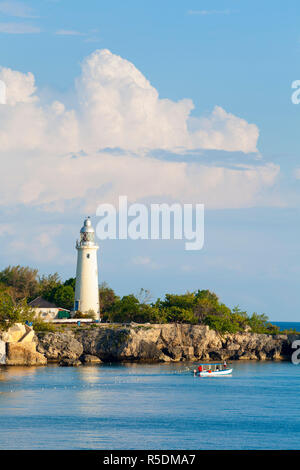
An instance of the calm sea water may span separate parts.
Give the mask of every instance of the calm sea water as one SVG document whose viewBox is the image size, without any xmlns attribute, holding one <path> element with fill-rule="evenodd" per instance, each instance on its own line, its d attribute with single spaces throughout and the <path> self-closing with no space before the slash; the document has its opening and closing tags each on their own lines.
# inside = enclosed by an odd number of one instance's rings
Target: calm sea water
<svg viewBox="0 0 300 470">
<path fill-rule="evenodd" d="M 281 331 L 285 330 L 289 330 L 290 329 L 295 330 L 298 332 L 300 332 L 300 322 L 281 322 L 271 321 L 271 323 L 276 325 L 279 326 Z"/>
<path fill-rule="evenodd" d="M 233 362 L 234 372 L 231 377 L 203 378 L 193 377 L 185 364 L 140 365 L 140 364 L 84 366 L 77 368 L 65 368 L 52 365 L 38 368 L 0 368 L 0 449 L 9 449 L 279 449 L 300 449 L 300 367 L 287 362 Z"/>
</svg>

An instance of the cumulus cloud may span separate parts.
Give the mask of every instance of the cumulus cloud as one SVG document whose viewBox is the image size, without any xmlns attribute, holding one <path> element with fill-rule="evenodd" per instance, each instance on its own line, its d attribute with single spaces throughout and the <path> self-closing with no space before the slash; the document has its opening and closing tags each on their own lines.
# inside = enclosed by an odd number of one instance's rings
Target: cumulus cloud
<svg viewBox="0 0 300 470">
<path fill-rule="evenodd" d="M 259 135 L 258 129 L 256 125 L 247 123 L 247 121 L 227 112 L 219 106 L 215 106 L 214 110 L 209 117 L 200 119 L 194 118 L 190 120 L 190 125 L 194 130 L 192 135 L 194 148 L 216 149 L 218 150 L 235 151 L 239 150 L 248 153 L 257 151 L 256 146 Z"/>
<path fill-rule="evenodd" d="M 256 126 L 228 113 L 220 107 L 216 107 L 211 116 L 205 119 L 191 119 L 190 114 L 194 107 L 192 100 L 184 99 L 177 102 L 166 99 L 160 99 L 158 92 L 133 64 L 107 50 L 101 50 L 95 52 L 85 59 L 82 66 L 82 75 L 76 82 L 83 119 L 85 145 L 92 144 L 104 147 L 118 147 L 131 149 L 144 148 L 156 148 L 177 150 L 199 148 L 209 149 L 238 150 L 245 152 L 255 152 L 258 136 L 258 130 Z"/>
<path fill-rule="evenodd" d="M 0 79 L 5 82 L 7 89 L 7 105 L 0 105 L 0 154 L 3 170 L 0 176 L 0 195 L 2 203 L 7 205 L 16 204 L 37 205 L 46 210 L 64 210 L 70 203 L 82 210 L 94 210 L 98 202 L 116 200 L 119 194 L 127 194 L 129 201 L 155 198 L 188 202 L 203 202 L 210 207 L 240 207 L 263 204 L 264 193 L 276 180 L 279 170 L 278 166 L 271 164 L 239 164 L 235 168 L 217 167 L 194 161 L 166 161 L 151 157 L 151 150 L 159 149 L 181 155 L 189 151 L 221 150 L 227 152 L 240 152 L 246 156 L 249 152 L 257 152 L 258 129 L 255 125 L 216 106 L 210 115 L 203 118 L 191 118 L 190 114 L 194 106 L 190 99 L 184 99 L 177 102 L 160 98 L 158 92 L 133 64 L 107 50 L 97 50 L 83 61 L 81 74 L 76 80 L 76 97 L 71 110 L 58 100 L 46 105 L 40 101 L 32 73 L 25 74 L 5 68 L 0 68 Z"/>
<path fill-rule="evenodd" d="M 37 101 L 37 96 L 34 95 L 36 91 L 34 76 L 30 72 L 26 74 L 3 67 L 0 67 L 0 78 L 6 85 L 7 100 L 7 104 L 13 106 L 17 103 L 28 103 Z"/>
</svg>

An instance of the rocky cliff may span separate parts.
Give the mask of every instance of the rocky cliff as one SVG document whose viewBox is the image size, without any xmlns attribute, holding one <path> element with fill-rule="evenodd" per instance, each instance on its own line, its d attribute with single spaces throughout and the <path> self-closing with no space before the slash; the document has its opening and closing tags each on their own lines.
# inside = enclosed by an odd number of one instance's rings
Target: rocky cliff
<svg viewBox="0 0 300 470">
<path fill-rule="evenodd" d="M 285 335 L 270 335 L 246 333 L 220 335 L 206 326 L 181 324 L 165 324 L 163 325 L 140 325 L 132 326 L 103 325 L 92 328 L 79 328 L 63 332 L 47 333 L 37 333 L 37 351 L 46 357 L 48 361 L 60 362 L 64 365 L 77 365 L 81 362 L 114 361 L 151 361 L 160 362 L 206 360 L 268 360 L 289 360 L 292 353 L 291 345 L 292 339 Z"/>
</svg>

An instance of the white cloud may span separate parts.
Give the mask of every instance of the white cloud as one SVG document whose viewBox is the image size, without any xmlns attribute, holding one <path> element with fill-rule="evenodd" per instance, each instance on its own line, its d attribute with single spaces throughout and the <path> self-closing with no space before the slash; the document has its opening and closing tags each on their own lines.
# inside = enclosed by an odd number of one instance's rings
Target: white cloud
<svg viewBox="0 0 300 470">
<path fill-rule="evenodd" d="M 159 268 L 159 265 L 153 261 L 152 260 L 150 257 L 144 256 L 137 256 L 132 259 L 132 263 L 139 266 L 143 266 L 151 269 L 155 269 Z"/>
<path fill-rule="evenodd" d="M 211 207 L 240 207 L 264 204 L 265 193 L 275 182 L 280 168 L 272 164 L 241 164 L 231 168 L 185 161 L 165 161 L 149 157 L 150 150 L 162 149 L 181 154 L 190 150 L 216 149 L 226 151 L 255 152 L 259 133 L 256 126 L 216 106 L 210 116 L 203 118 L 191 118 L 190 113 L 194 106 L 191 100 L 185 99 L 178 102 L 159 98 L 158 92 L 132 63 L 106 50 L 99 50 L 87 57 L 82 64 L 82 74 L 76 81 L 77 98 L 70 110 L 59 100 L 44 106 L 39 99 L 32 73 L 25 74 L 5 68 L 0 68 L 0 77 L 7 85 L 7 105 L 0 106 L 0 156 L 3 170 L 0 175 L 0 198 L 3 204 L 9 205 L 16 204 L 39 205 L 46 210 L 62 210 L 71 203 L 82 210 L 94 210 L 99 202 L 116 200 L 119 194 L 127 194 L 129 200 L 146 199 L 171 200 L 189 202 L 202 202 Z M 121 148 L 119 155 L 107 148 Z"/>
<path fill-rule="evenodd" d="M 56 35 L 69 36 L 81 36 L 85 35 L 84 33 L 74 30 L 62 29 L 55 32 Z"/>
<path fill-rule="evenodd" d="M 38 98 L 34 95 L 36 91 L 33 74 L 29 72 L 30 73 L 25 74 L 17 71 L 14 71 L 8 68 L 0 67 L 0 76 L 2 81 L 6 84 L 7 104 L 13 106 L 17 103 L 24 103 L 35 102 Z"/>
<path fill-rule="evenodd" d="M 230 14 L 230 10 L 189 10 L 188 13 L 190 15 L 199 15 L 203 16 L 219 14 Z"/>
<path fill-rule="evenodd" d="M 11 0 L 9 1 L 4 1 L 0 2 L 0 13 L 10 16 L 25 18 L 35 18 L 36 16 L 34 13 L 33 9 L 24 3 Z"/>
<path fill-rule="evenodd" d="M 256 126 L 228 113 L 220 107 L 216 107 L 211 116 L 205 119 L 197 120 L 190 118 L 190 113 L 194 107 L 193 103 L 189 98 L 176 102 L 166 99 L 160 99 L 157 91 L 133 64 L 107 50 L 98 50 L 86 58 L 83 64 L 81 77 L 76 82 L 82 112 L 84 131 L 85 145 L 92 144 L 96 147 L 119 147 L 131 149 L 152 148 L 170 149 L 175 150 L 201 148 L 208 149 L 239 150 L 244 152 L 255 151 L 258 137 L 258 131 Z M 189 130 L 190 122 L 194 130 Z"/>
<path fill-rule="evenodd" d="M 45 263 L 55 260 L 56 263 L 61 265 L 67 262 L 74 261 L 73 257 L 65 253 L 63 249 L 61 249 L 58 238 L 60 236 L 64 226 L 60 224 L 47 224 L 45 225 L 35 224 L 34 233 L 30 227 L 30 225 L 22 228 L 22 237 L 19 236 L 19 228 L 18 224 L 11 224 L 8 234 L 11 236 L 6 240 L 6 252 L 11 256 L 15 257 L 24 256 L 33 261 L 40 263 Z"/>
<path fill-rule="evenodd" d="M 226 112 L 223 108 L 216 106 L 208 118 L 194 118 L 190 120 L 190 126 L 194 128 L 193 138 L 194 146 L 209 149 L 214 149 L 230 151 L 235 151 L 240 150 L 246 153 L 255 152 L 257 151 L 256 146 L 259 135 L 258 129 L 256 125 L 250 124 L 245 120 Z"/>
<path fill-rule="evenodd" d="M 42 31 L 39 27 L 24 23 L 8 22 L 1 22 L 0 25 L 0 33 L 13 34 L 26 34 L 39 33 Z"/>
</svg>

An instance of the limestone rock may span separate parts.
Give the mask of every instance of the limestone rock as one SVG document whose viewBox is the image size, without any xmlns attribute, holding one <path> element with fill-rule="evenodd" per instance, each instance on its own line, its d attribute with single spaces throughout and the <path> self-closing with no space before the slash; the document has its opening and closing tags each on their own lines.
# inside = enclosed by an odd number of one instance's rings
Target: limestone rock
<svg viewBox="0 0 300 470">
<path fill-rule="evenodd" d="M 82 362 L 85 364 L 93 364 L 102 363 L 101 359 L 96 356 L 87 354 L 84 354 L 81 358 Z"/>
<path fill-rule="evenodd" d="M 4 342 L 8 343 L 13 342 L 17 342 L 23 338 L 26 333 L 27 333 L 25 325 L 20 323 L 16 323 L 7 330 L 8 331 L 1 332 L 1 338 Z"/>
<path fill-rule="evenodd" d="M 27 326 L 26 331 L 27 329 L 26 334 L 18 341 L 24 344 L 25 343 L 29 343 L 33 342 L 35 337 L 35 333 L 34 330 L 28 327 Z"/>
<path fill-rule="evenodd" d="M 6 343 L 4 341 L 0 340 L 0 365 L 5 365 L 6 361 Z"/>
<path fill-rule="evenodd" d="M 65 358 L 70 359 L 78 359 L 82 355 L 83 351 L 83 347 L 82 343 L 77 340 L 72 333 L 60 333 L 62 332 L 52 333 L 52 332 L 45 335 L 40 333 L 37 335 L 39 340 L 38 344 L 37 349 L 40 353 L 44 354 L 48 360 L 53 361 L 58 361 Z"/>
<path fill-rule="evenodd" d="M 36 351 L 36 347 L 35 343 L 23 343 L 17 342 L 19 343 L 7 343 L 6 354 L 6 365 L 34 366 L 39 365 L 46 365 L 47 361 L 46 357 Z"/>
<path fill-rule="evenodd" d="M 222 335 L 204 325 L 170 324 L 150 324 L 141 325 L 133 324 L 126 326 L 112 324 L 104 325 L 99 324 L 95 329 L 77 329 L 65 332 L 50 333 L 46 334 L 37 333 L 38 351 L 46 356 L 49 361 L 76 360 L 80 358 L 86 363 L 93 363 L 90 361 L 139 361 L 170 362 L 204 360 L 279 360 L 291 358 L 292 351 L 292 342 L 300 336 L 255 334 L 248 332 Z M 90 356 L 98 358 L 92 360 Z"/>
</svg>

